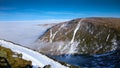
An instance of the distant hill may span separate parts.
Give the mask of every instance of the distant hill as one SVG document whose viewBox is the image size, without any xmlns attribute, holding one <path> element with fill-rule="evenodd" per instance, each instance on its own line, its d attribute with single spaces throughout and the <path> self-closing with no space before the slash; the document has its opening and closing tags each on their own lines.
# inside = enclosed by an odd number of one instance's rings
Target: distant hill
<svg viewBox="0 0 120 68">
<path fill-rule="evenodd" d="M 51 49 L 46 47 L 47 51 L 46 52 L 44 47 L 43 50 L 44 53 L 50 53 L 48 52 L 55 54 L 67 53 L 71 53 L 88 54 L 99 54 L 110 51 L 118 49 L 120 49 L 120 18 L 109 18 L 95 17 L 91 17 L 89 18 L 80 18 L 65 22 L 60 23 L 48 29 L 43 35 L 39 37 L 39 40 L 41 40 L 47 43 L 48 42 L 54 44 L 53 46 L 51 45 L 53 49 L 51 51 Z M 58 46 L 53 43 L 59 43 Z M 62 42 L 63 44 L 60 43 Z"/>
<path fill-rule="evenodd" d="M 44 27 L 49 26 L 53 26 L 57 24 L 58 23 L 51 23 L 49 24 L 38 24 L 38 26 L 46 26 Z"/>
</svg>

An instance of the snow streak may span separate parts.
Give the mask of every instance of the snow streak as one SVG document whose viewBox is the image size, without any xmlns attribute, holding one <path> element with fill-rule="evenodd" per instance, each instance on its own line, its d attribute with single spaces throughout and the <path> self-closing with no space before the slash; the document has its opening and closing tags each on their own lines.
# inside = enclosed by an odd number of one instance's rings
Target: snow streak
<svg viewBox="0 0 120 68">
<path fill-rule="evenodd" d="M 75 38 L 75 36 L 80 27 L 81 23 L 83 20 L 82 18 L 78 23 L 74 31 L 72 39 L 70 43 L 73 43 Z"/>
<path fill-rule="evenodd" d="M 64 24 L 62 24 L 60 28 L 59 28 L 54 34 L 52 29 L 50 29 L 50 43 L 52 43 L 54 38 L 55 38 L 56 34 L 66 25 Z"/>
<path fill-rule="evenodd" d="M 78 47 L 79 42 L 75 41 L 74 42 L 76 34 L 80 27 L 81 23 L 84 19 L 81 19 L 78 23 L 75 29 L 71 40 L 69 44 L 68 42 L 67 46 L 66 44 L 62 51 L 66 50 L 66 48 L 67 50 L 69 46 L 69 50 L 68 53 L 75 53 L 76 51 L 77 45 Z"/>
</svg>

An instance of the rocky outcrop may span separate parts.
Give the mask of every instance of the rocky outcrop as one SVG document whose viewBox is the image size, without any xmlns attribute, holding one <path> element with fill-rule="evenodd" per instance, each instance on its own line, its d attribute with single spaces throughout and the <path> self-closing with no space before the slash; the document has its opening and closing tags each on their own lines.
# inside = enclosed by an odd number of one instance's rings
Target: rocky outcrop
<svg viewBox="0 0 120 68">
<path fill-rule="evenodd" d="M 58 45 L 55 45 L 56 49 L 53 49 L 53 52 L 57 52 L 58 54 L 58 52 L 67 53 L 71 53 L 88 54 L 99 54 L 110 51 L 118 49 L 120 49 L 120 18 L 104 18 L 96 17 L 92 17 L 90 18 L 83 18 L 85 19 L 80 18 L 65 22 L 61 23 L 60 23 L 47 30 L 42 36 L 40 36 L 39 40 L 41 40 L 47 42 L 54 43 L 58 42 L 62 42 L 65 44 L 61 44 L 57 46 Z M 50 46 L 52 46 L 51 44 Z"/>
</svg>

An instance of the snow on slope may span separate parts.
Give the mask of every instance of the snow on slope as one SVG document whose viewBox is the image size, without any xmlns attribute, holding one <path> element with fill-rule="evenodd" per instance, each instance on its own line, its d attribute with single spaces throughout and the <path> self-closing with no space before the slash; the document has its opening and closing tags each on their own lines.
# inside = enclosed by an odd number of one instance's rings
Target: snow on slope
<svg viewBox="0 0 120 68">
<path fill-rule="evenodd" d="M 53 67 L 51 68 L 59 68 L 57 67 L 62 68 L 68 68 L 55 61 L 49 58 L 48 57 L 37 52 L 24 47 L 14 44 L 10 42 L 8 42 L 4 40 L 0 40 L 0 45 L 5 46 L 3 47 L 9 48 L 13 51 L 16 52 L 24 54 L 23 55 L 23 59 L 30 60 L 31 60 L 34 67 L 35 68 L 40 67 L 44 67 L 44 66 L 49 64 Z"/>
</svg>

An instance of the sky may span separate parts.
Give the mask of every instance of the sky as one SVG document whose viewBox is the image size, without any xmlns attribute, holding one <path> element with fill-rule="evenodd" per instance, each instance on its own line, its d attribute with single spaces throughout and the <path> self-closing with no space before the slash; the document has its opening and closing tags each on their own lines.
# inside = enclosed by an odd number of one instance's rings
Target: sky
<svg viewBox="0 0 120 68">
<path fill-rule="evenodd" d="M 0 0 L 0 21 L 20 21 L 24 22 L 29 21 L 35 22 L 33 21 L 59 21 L 73 19 L 77 18 L 94 17 L 118 17 L 119 19 L 120 15 L 120 0 Z"/>
</svg>

